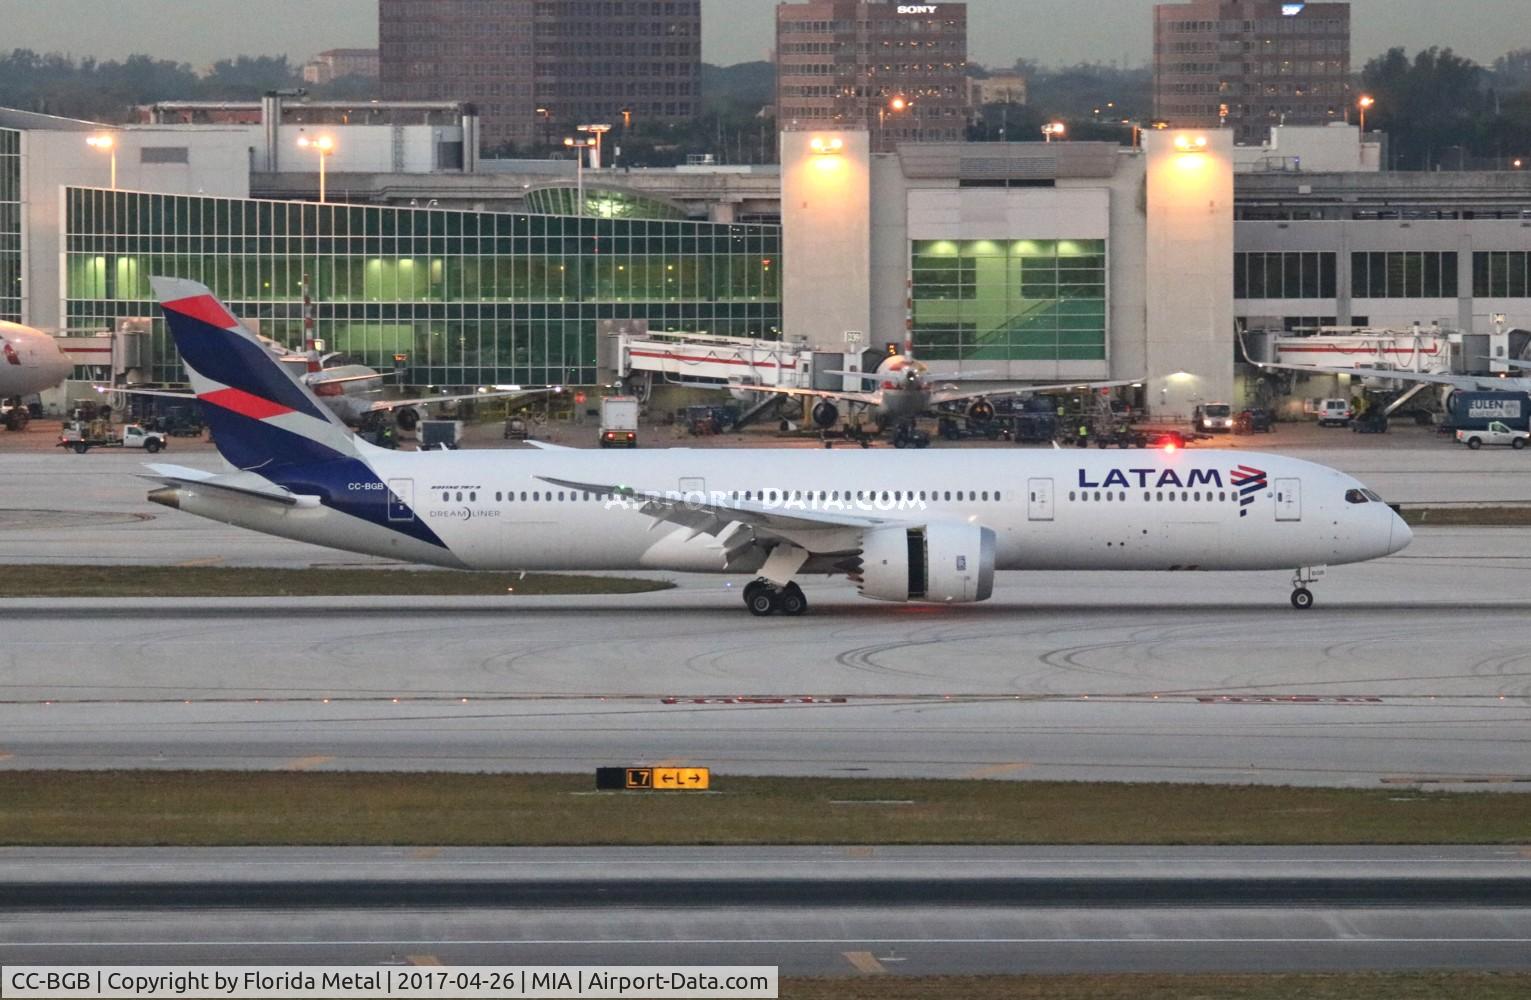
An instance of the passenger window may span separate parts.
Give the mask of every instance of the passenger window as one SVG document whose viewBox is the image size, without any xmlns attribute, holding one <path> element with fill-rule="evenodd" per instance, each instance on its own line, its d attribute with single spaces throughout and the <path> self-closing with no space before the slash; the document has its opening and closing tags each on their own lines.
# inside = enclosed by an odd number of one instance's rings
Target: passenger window
<svg viewBox="0 0 1531 1000">
<path fill-rule="evenodd" d="M 1101 493 L 1098 491 L 1094 493 L 1094 498 L 1096 502 L 1101 501 Z"/>
<path fill-rule="evenodd" d="M 986 502 L 988 501 L 989 497 L 988 491 L 984 491 L 982 494 L 982 499 Z"/>
<path fill-rule="evenodd" d="M 534 491 L 532 494 L 532 499 L 535 503 L 540 501 L 540 493 Z"/>
<path fill-rule="evenodd" d="M 442 498 L 443 502 L 449 502 L 451 498 L 449 492 L 442 492 Z"/>
<path fill-rule="evenodd" d="M 527 499 L 527 493 L 523 490 L 520 495 L 521 502 L 525 502 Z"/>
<path fill-rule="evenodd" d="M 563 502 L 565 499 L 565 492 L 560 490 L 557 494 L 558 501 Z"/>
<path fill-rule="evenodd" d="M 1071 502 L 1076 500 L 1076 493 L 1072 490 L 1069 495 L 1069 499 Z M 1031 498 L 1034 502 L 1036 496 L 1035 493 L 1031 493 Z"/>
<path fill-rule="evenodd" d="M 999 502 L 1001 499 L 1001 495 L 997 490 L 994 495 L 995 502 Z"/>
<path fill-rule="evenodd" d="M 1188 491 L 1182 491 L 1181 496 L 1181 502 L 1188 502 L 1190 498 L 1190 495 Z"/>
<path fill-rule="evenodd" d="M 1226 501 L 1226 493 L 1221 490 L 1218 494 L 1218 499 L 1220 503 Z"/>
<path fill-rule="evenodd" d="M 1193 500 L 1197 502 L 1201 502 L 1201 494 L 1199 490 L 1193 494 Z"/>
<path fill-rule="evenodd" d="M 501 501 L 502 495 L 500 491 L 496 491 L 495 498 L 496 502 Z"/>
<path fill-rule="evenodd" d="M 1151 492 L 1145 491 L 1143 496 L 1144 502 L 1149 502 L 1151 499 Z"/>
</svg>

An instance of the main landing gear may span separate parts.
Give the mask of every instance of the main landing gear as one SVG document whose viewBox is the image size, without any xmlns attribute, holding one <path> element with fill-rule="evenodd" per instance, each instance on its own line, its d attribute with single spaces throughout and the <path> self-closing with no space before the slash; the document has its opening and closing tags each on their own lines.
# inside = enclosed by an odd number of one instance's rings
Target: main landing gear
<svg viewBox="0 0 1531 1000">
<path fill-rule="evenodd" d="M 1293 607 L 1298 610 L 1307 610 L 1313 607 L 1315 600 L 1314 595 L 1307 585 L 1314 582 L 1324 574 L 1324 567 L 1304 567 L 1297 570 L 1293 580 L 1293 591 L 1291 595 L 1291 602 Z"/>
<path fill-rule="evenodd" d="M 786 616 L 800 616 L 807 610 L 807 600 L 800 587 L 794 582 L 789 582 L 782 588 L 764 579 L 756 579 L 744 587 L 744 601 L 750 612 L 757 616 L 767 616 L 777 612 Z"/>
</svg>

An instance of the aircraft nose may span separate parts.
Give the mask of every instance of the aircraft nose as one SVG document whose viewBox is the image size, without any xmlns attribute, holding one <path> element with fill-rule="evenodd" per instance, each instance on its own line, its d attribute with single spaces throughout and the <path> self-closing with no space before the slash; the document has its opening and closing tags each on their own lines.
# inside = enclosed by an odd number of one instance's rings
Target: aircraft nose
<svg viewBox="0 0 1531 1000">
<path fill-rule="evenodd" d="M 1394 554 L 1401 551 L 1411 543 L 1413 535 L 1411 529 L 1397 512 L 1390 511 L 1391 521 L 1388 554 Z"/>
</svg>

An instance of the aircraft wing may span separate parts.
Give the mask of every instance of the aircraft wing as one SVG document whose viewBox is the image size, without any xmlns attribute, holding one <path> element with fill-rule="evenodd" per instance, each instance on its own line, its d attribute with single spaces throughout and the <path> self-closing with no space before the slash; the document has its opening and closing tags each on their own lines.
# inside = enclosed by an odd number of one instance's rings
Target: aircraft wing
<svg viewBox="0 0 1531 1000">
<path fill-rule="evenodd" d="M 1084 391 L 1142 384 L 1143 378 L 1136 379 L 1032 385 L 1028 384 L 1006 385 L 983 390 L 950 388 L 932 391 L 931 406 L 972 398 L 1030 394 L 1060 390 L 1077 390 Z"/>
<path fill-rule="evenodd" d="M 860 535 L 864 530 L 887 523 L 883 519 L 856 513 L 812 510 L 802 503 L 785 502 L 780 506 L 732 499 L 728 494 L 713 493 L 702 496 L 674 491 L 646 491 L 623 485 L 585 483 L 541 476 L 542 481 L 566 488 L 615 497 L 632 505 L 639 511 L 655 519 L 655 527 L 668 523 L 690 528 L 692 538 L 702 534 L 720 536 L 731 524 L 741 524 L 752 530 L 755 537 L 774 537 L 793 543 L 812 553 L 854 552 L 860 549 Z"/>
<path fill-rule="evenodd" d="M 1425 373 L 1366 367 L 1341 367 L 1301 365 L 1266 362 L 1251 362 L 1258 367 L 1300 372 L 1327 374 L 1345 374 L 1369 378 L 1394 379 L 1450 386 L 1460 389 L 1484 391 L 1514 391 L 1531 389 L 1531 379 L 1521 377 L 1479 376 L 1444 373 Z"/>
<path fill-rule="evenodd" d="M 764 386 L 740 383 L 736 384 L 721 385 L 717 388 L 784 395 L 838 400 L 872 406 L 881 404 L 881 394 L 876 392 L 865 392 Z M 857 375 L 862 373 L 846 373 Z"/>
<path fill-rule="evenodd" d="M 133 395 L 173 398 L 188 400 L 196 400 L 195 394 L 188 391 L 138 389 L 133 388 L 108 386 L 96 384 L 91 387 L 100 394 L 119 393 Z"/>
<path fill-rule="evenodd" d="M 379 400 L 370 402 L 364 412 L 384 412 L 404 407 L 415 406 L 424 406 L 447 402 L 510 397 L 532 396 L 548 390 L 497 390 L 489 392 L 480 392 L 450 395 L 437 395 L 408 399 Z"/>
</svg>

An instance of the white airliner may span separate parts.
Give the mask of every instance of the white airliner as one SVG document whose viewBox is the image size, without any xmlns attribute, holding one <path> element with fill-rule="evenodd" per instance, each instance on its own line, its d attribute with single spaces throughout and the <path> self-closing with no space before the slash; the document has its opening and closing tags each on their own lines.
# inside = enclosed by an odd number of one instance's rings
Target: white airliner
<svg viewBox="0 0 1531 1000">
<path fill-rule="evenodd" d="M 54 338 L 32 328 L 13 323 L 0 321 L 0 403 L 15 399 L 53 387 L 66 378 L 73 368 L 73 364 L 61 349 Z M 14 422 L 7 411 L 7 426 Z M 25 425 L 18 416 L 14 421 Z M 13 412 L 24 413 L 22 408 Z"/>
<path fill-rule="evenodd" d="M 671 570 L 755 576 L 743 594 L 753 614 L 801 614 L 807 606 L 797 576 L 846 575 L 867 598 L 889 601 L 974 602 L 989 598 L 996 570 L 1296 570 L 1291 601 L 1300 609 L 1313 605 L 1309 584 L 1328 566 L 1382 558 L 1407 546 L 1411 530 L 1380 497 L 1346 474 L 1310 463 L 1262 453 L 1165 451 L 1122 453 L 933 450 L 908 458 L 884 451 L 658 449 L 622 453 L 574 449 L 395 453 L 361 443 L 300 381 L 275 361 L 204 287 L 182 279 L 152 280 L 219 450 L 236 471 L 218 474 L 151 464 L 155 503 L 266 533 L 352 551 L 441 566 L 490 570 Z"/>
<path fill-rule="evenodd" d="M 854 391 L 765 386 L 741 383 L 729 386 L 734 393 L 759 393 L 783 395 L 817 400 L 810 411 L 814 423 L 821 428 L 831 428 L 840 420 L 840 404 L 860 409 L 880 428 L 896 427 L 901 435 L 913 420 L 948 404 L 967 402 L 966 416 L 977 424 L 985 424 L 996 415 L 990 399 L 1010 395 L 1027 395 L 1064 390 L 1086 391 L 1140 384 L 1140 379 L 1044 384 L 991 384 L 981 388 L 965 388 L 957 382 L 985 380 L 986 376 L 974 372 L 958 376 L 931 376 L 926 365 L 915 359 L 912 343 L 906 343 L 902 354 L 887 355 L 873 372 L 830 370 L 822 374 L 860 379 L 863 388 Z"/>
</svg>

